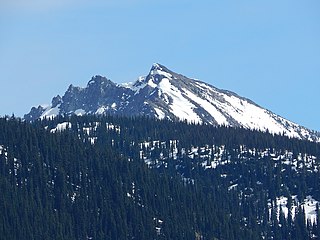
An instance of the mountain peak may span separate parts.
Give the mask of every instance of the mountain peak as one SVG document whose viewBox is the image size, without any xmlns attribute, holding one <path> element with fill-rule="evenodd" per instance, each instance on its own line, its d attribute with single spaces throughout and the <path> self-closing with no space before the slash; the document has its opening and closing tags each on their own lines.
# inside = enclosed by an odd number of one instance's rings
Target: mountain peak
<svg viewBox="0 0 320 240">
<path fill-rule="evenodd" d="M 154 63 L 151 68 L 147 76 L 139 78 L 134 84 L 125 87 L 99 75 L 94 76 L 88 83 L 87 87 L 82 88 L 71 85 L 62 98 L 58 97 L 54 98 L 51 105 L 46 108 L 33 108 L 29 113 L 24 116 L 27 121 L 59 115 L 86 114 L 115 114 L 127 116 L 145 115 L 162 119 L 179 120 L 185 120 L 190 122 L 223 126 L 240 127 L 264 131 L 268 131 L 275 134 L 284 134 L 290 137 L 320 141 L 319 136 L 312 131 L 287 120 L 259 106 L 253 102 L 234 93 L 216 88 L 208 84 L 198 80 L 194 80 L 172 71 L 166 67 L 158 63 Z"/>
<path fill-rule="evenodd" d="M 108 79 L 107 78 L 100 75 L 96 75 L 95 77 L 94 75 L 88 83 L 88 87 L 92 85 L 109 85 L 111 84 L 112 86 L 113 82 Z"/>
<path fill-rule="evenodd" d="M 158 76 L 161 76 L 161 78 L 166 78 L 170 79 L 172 78 L 172 74 L 173 72 L 166 67 L 158 63 L 154 63 L 151 68 L 151 69 L 147 78 L 148 80 L 151 76 L 153 78 L 158 79 Z"/>
<path fill-rule="evenodd" d="M 153 63 L 150 71 L 157 70 L 162 70 L 163 68 L 167 68 L 166 67 L 158 63 Z"/>
<path fill-rule="evenodd" d="M 63 100 L 62 99 L 60 95 L 58 95 L 52 99 L 52 103 L 51 104 L 53 108 L 54 108 L 60 104 L 61 104 Z"/>
</svg>

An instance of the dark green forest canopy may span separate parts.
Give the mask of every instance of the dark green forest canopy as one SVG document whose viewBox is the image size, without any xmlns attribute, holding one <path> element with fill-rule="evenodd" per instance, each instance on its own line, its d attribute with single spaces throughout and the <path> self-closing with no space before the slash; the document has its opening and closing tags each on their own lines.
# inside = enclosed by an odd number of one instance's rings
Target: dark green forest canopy
<svg viewBox="0 0 320 240">
<path fill-rule="evenodd" d="M 277 212 L 276 198 L 282 196 L 289 198 L 296 195 L 300 202 L 308 195 L 319 201 L 320 197 L 319 183 L 320 179 L 319 172 L 320 144 L 244 129 L 191 124 L 138 117 L 132 118 L 117 116 L 75 116 L 67 118 L 61 117 L 29 123 L 13 117 L 0 118 L 0 239 L 263 239 L 316 239 L 320 230 L 319 218 L 314 222 L 306 222 L 303 207 L 297 207 L 295 217 L 282 215 L 282 211 Z M 202 165 L 204 159 L 209 167 L 212 160 L 198 150 L 204 146 L 215 154 L 224 149 L 225 154 L 218 157 L 228 159 L 228 164 L 219 165 L 214 168 L 207 168 Z M 283 156 L 288 152 L 292 153 L 292 161 L 300 156 L 311 156 L 312 166 L 307 165 L 302 159 L 297 164 L 302 167 L 295 169 L 279 161 L 275 163 L 273 156 Z M 200 153 L 191 158 L 183 154 L 182 149 L 196 149 Z M 62 123 L 68 123 L 65 131 L 51 131 Z M 239 148 L 255 149 L 255 153 L 239 152 Z M 163 146 L 142 144 L 156 141 L 163 142 Z M 141 154 L 155 165 L 147 165 Z M 173 141 L 178 142 L 173 150 L 171 143 Z M 258 154 L 267 150 L 268 154 Z M 230 189 L 230 184 L 237 187 Z"/>
<path fill-rule="evenodd" d="M 88 115 L 86 116 L 80 116 L 64 117 L 60 116 L 51 120 L 38 120 L 34 125 L 54 127 L 59 123 L 66 122 L 70 122 L 75 130 L 84 125 L 91 123 L 100 122 L 102 127 L 106 123 L 111 123 L 121 127 L 121 134 L 127 140 L 144 141 L 150 139 L 156 140 L 177 139 L 184 145 L 193 145 L 198 146 L 207 144 L 224 145 L 231 147 L 241 145 L 245 145 L 249 147 L 260 148 L 265 148 L 286 149 L 286 150 L 307 152 L 313 154 L 320 154 L 320 144 L 304 140 L 300 140 L 295 138 L 289 138 L 285 136 L 271 134 L 268 132 L 263 132 L 245 129 L 244 128 L 218 127 L 212 125 L 190 124 L 183 122 L 156 119 L 142 116 L 138 117 L 110 116 L 102 116 Z"/>
</svg>

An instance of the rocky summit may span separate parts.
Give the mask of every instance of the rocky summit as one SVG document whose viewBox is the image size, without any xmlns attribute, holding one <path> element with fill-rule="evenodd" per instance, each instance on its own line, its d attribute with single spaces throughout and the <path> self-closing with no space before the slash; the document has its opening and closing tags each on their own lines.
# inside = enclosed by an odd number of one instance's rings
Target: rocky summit
<svg viewBox="0 0 320 240">
<path fill-rule="evenodd" d="M 71 85 L 69 87 L 63 96 L 55 96 L 49 106 L 43 106 L 33 107 L 29 113 L 24 116 L 25 121 L 33 121 L 37 119 L 51 118 L 60 115 L 111 114 L 109 115 L 135 116 L 142 115 L 162 119 L 179 120 L 186 121 L 190 123 L 209 124 L 220 126 L 241 127 L 254 130 L 266 131 L 276 134 L 281 134 L 291 137 L 313 141 L 320 141 L 319 133 L 308 129 L 290 121 L 260 106 L 248 99 L 240 96 L 230 91 L 219 89 L 207 83 L 186 77 L 172 71 L 160 64 L 153 64 L 147 76 L 140 77 L 134 83 L 126 84 L 117 84 L 106 78 L 101 76 L 94 76 L 84 88 Z"/>
</svg>

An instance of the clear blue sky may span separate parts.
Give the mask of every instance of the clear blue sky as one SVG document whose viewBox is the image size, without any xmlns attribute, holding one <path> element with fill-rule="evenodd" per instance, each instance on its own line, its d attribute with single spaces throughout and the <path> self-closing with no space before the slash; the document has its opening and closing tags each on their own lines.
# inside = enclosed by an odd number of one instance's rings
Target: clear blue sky
<svg viewBox="0 0 320 240">
<path fill-rule="evenodd" d="M 0 104 L 0 115 L 15 113 L 18 117 L 28 112 L 32 106 L 50 102 L 53 96 L 58 94 L 63 95 L 69 84 L 85 86 L 93 75 L 103 75 L 118 83 L 133 81 L 139 76 L 147 74 L 152 64 L 158 62 L 179 73 L 205 81 L 219 88 L 231 90 L 288 119 L 312 129 L 320 130 L 320 0 L 270 0 L 266 1 L 210 0 L 89 0 L 0 0 L 0 81 L 1 85 Z"/>
</svg>

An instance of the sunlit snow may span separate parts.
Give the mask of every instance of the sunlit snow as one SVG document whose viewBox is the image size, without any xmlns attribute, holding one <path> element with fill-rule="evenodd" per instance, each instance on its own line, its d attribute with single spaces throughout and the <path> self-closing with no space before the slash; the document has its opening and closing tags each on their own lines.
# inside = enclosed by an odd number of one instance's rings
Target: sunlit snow
<svg viewBox="0 0 320 240">
<path fill-rule="evenodd" d="M 111 108 L 116 109 L 117 105 L 115 102 L 113 104 L 112 102 Z"/>
<path fill-rule="evenodd" d="M 162 68 L 159 64 L 155 63 L 154 62 L 153 67 L 154 69 L 149 73 L 152 75 L 161 75 L 165 77 L 170 79 L 172 76 L 171 74 L 165 71 L 164 72 Z"/>
<path fill-rule="evenodd" d="M 186 96 L 190 98 L 192 100 L 197 103 L 211 115 L 216 121 L 219 125 L 226 125 L 228 124 L 227 120 L 219 110 L 211 103 L 209 101 L 199 97 L 186 89 L 183 89 Z"/>
<path fill-rule="evenodd" d="M 50 118 L 54 118 L 55 117 L 58 115 L 59 115 L 60 111 L 60 104 L 58 105 L 54 108 L 50 108 L 52 107 L 50 106 L 44 111 L 40 117 L 40 119 Z"/>
<path fill-rule="evenodd" d="M 65 122 L 57 124 L 57 126 L 53 129 L 52 129 L 49 131 L 53 133 L 58 131 L 59 132 L 63 131 L 69 128 L 71 128 L 71 123 L 69 122 Z"/>
<path fill-rule="evenodd" d="M 320 138 L 314 133 L 309 130 L 275 114 L 270 111 L 259 106 L 247 99 L 228 91 L 218 89 L 201 81 L 180 77 L 159 64 L 155 63 L 147 77 L 143 76 L 138 78 L 137 82 L 125 84 L 116 84 L 120 88 L 128 88 L 132 90 L 127 94 L 123 94 L 121 100 L 128 104 L 130 100 L 143 99 L 144 104 L 149 106 L 141 110 L 138 105 L 133 107 L 140 111 L 144 111 L 147 109 L 153 108 L 156 117 L 160 119 L 171 119 L 173 115 L 181 120 L 186 120 L 190 123 L 207 123 L 211 124 L 216 123 L 219 125 L 242 127 L 253 130 L 268 131 L 273 134 L 283 134 L 289 137 L 302 138 L 307 140 L 320 142 Z M 67 113 L 62 112 L 64 108 L 60 109 L 60 104 L 53 108 L 52 105 L 46 106 L 42 106 L 44 110 L 40 117 L 42 119 L 55 117 L 60 114 L 70 115 L 73 113 L 79 116 L 92 113 L 95 114 L 104 114 L 110 111 L 118 111 L 122 113 L 126 111 L 121 102 L 115 100 L 99 106 L 98 110 L 92 110 L 87 112 L 82 109 L 73 110 Z M 157 101 L 149 100 L 149 95 L 153 97 Z M 95 82 L 90 80 L 89 85 Z M 150 91 L 150 87 L 154 89 Z M 147 88 L 142 92 L 141 90 Z M 147 93 L 148 95 L 142 96 Z"/>
<path fill-rule="evenodd" d="M 153 88 L 156 88 L 157 87 L 157 83 L 156 85 L 152 80 L 151 78 L 148 82 L 148 85 Z"/>
<path fill-rule="evenodd" d="M 165 117 L 165 113 L 161 110 L 157 108 L 154 108 L 154 109 L 156 112 L 158 118 L 160 119 L 164 119 Z"/>
<path fill-rule="evenodd" d="M 200 117 L 193 111 L 196 107 L 196 106 L 192 104 L 192 103 L 182 96 L 182 95 L 181 91 L 170 83 L 169 79 L 165 78 L 163 78 L 159 84 L 159 88 L 161 88 L 162 92 L 168 94 L 168 96 L 172 98 L 172 104 L 168 106 L 171 108 L 173 114 L 177 117 L 182 120 L 186 120 L 189 122 L 201 123 L 202 121 Z"/>
<path fill-rule="evenodd" d="M 97 109 L 96 114 L 101 114 L 99 115 L 106 113 L 104 112 L 108 109 L 104 106 L 101 106 L 101 107 Z"/>
<path fill-rule="evenodd" d="M 82 109 L 77 109 L 74 113 L 78 116 L 82 116 L 86 114 L 86 111 Z"/>
<path fill-rule="evenodd" d="M 290 208 L 292 218 L 294 219 L 295 217 L 297 207 L 300 206 L 304 209 L 305 213 L 305 217 L 306 221 L 310 221 L 311 223 L 315 223 L 317 219 L 316 204 L 317 206 L 318 201 L 314 200 L 312 196 L 308 196 L 304 199 L 302 203 L 299 203 L 297 196 L 292 196 L 292 203 L 291 210 Z M 289 211 L 288 206 L 288 198 L 283 196 L 277 198 L 276 203 L 278 210 L 277 214 L 279 218 L 280 211 L 282 211 L 286 219 L 288 216 Z M 271 204 L 269 204 L 270 208 Z M 272 209 L 268 210 L 271 211 L 271 210 Z"/>
</svg>

